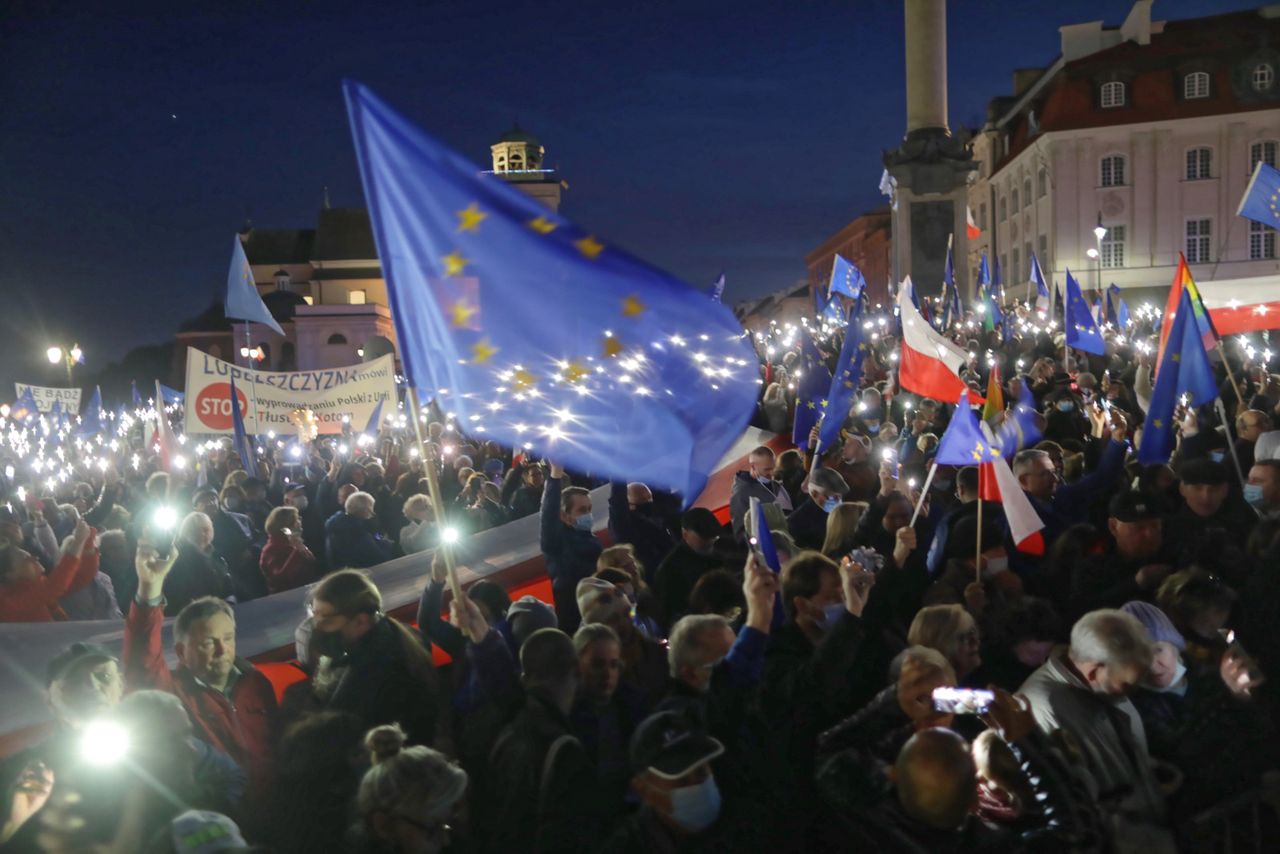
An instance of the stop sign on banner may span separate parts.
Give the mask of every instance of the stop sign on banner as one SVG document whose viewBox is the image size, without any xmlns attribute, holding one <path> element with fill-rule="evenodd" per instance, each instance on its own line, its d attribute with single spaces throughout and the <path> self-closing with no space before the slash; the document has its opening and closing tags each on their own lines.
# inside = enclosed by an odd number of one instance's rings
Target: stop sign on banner
<svg viewBox="0 0 1280 854">
<path fill-rule="evenodd" d="M 229 383 L 222 382 L 208 385 L 201 389 L 195 401 L 195 412 L 202 427 L 207 430 L 228 430 L 232 428 L 233 418 L 230 397 L 231 387 Z M 248 416 L 248 402 L 243 389 L 236 388 L 242 417 Z"/>
</svg>

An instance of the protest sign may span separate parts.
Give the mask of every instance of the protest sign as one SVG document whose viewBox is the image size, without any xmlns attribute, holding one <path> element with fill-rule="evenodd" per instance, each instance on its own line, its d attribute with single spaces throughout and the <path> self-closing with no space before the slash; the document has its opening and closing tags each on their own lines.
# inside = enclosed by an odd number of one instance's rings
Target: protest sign
<svg viewBox="0 0 1280 854">
<path fill-rule="evenodd" d="M 233 418 L 229 394 L 233 377 L 247 433 L 254 434 L 269 432 L 290 433 L 294 428 L 288 416 L 296 409 L 307 408 L 313 411 L 321 434 L 342 433 L 344 416 L 357 432 L 367 423 L 380 400 L 396 400 L 394 356 L 388 355 L 359 365 L 310 371 L 288 372 L 257 371 L 226 362 L 189 347 L 185 389 L 186 433 L 228 435 L 233 432 Z"/>
<path fill-rule="evenodd" d="M 20 400 L 26 391 L 30 390 L 40 412 L 45 413 L 50 412 L 56 401 L 61 401 L 63 410 L 75 415 L 79 412 L 81 399 L 81 389 L 64 387 L 44 387 L 15 382 L 16 396 Z"/>
</svg>

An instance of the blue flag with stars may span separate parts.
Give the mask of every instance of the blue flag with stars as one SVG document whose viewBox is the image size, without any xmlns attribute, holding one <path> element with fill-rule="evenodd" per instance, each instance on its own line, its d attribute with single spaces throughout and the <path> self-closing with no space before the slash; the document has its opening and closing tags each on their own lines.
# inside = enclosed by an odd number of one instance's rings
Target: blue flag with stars
<svg viewBox="0 0 1280 854">
<path fill-rule="evenodd" d="M 251 269 L 244 251 L 243 243 L 238 234 L 234 238 L 233 254 L 228 275 L 227 290 L 224 304 L 226 317 L 261 324 L 283 336 L 284 332 L 267 308 L 256 288 Z"/>
<path fill-rule="evenodd" d="M 1237 215 L 1273 228 L 1280 227 L 1280 171 L 1263 161 L 1259 161 L 1238 207 Z"/>
<path fill-rule="evenodd" d="M 801 375 L 797 384 L 795 411 L 793 425 L 793 444 L 802 448 L 807 447 L 809 434 L 827 405 L 826 395 L 831 384 L 831 375 L 806 330 L 801 330 Z"/>
<path fill-rule="evenodd" d="M 1174 450 L 1174 410 L 1185 394 L 1189 406 L 1197 408 L 1213 401 L 1218 395 L 1218 386 L 1196 322 L 1190 296 L 1184 288 L 1159 365 L 1137 457 L 1141 464 L 1166 463 Z"/>
<path fill-rule="evenodd" d="M 825 413 L 821 420 L 817 453 L 830 448 L 838 438 L 849 411 L 851 402 L 859 387 L 863 362 L 867 349 L 864 338 L 861 305 L 858 301 L 851 312 L 839 358 L 829 386 Z"/>
<path fill-rule="evenodd" d="M 940 440 L 934 460 L 938 465 L 973 466 L 994 461 L 1000 454 L 999 448 L 991 443 L 984 435 L 969 402 L 968 391 L 963 391 L 946 430 Z"/>
<path fill-rule="evenodd" d="M 1078 284 L 1068 268 L 1066 274 L 1066 298 L 1064 328 L 1067 346 L 1097 355 L 1105 355 L 1105 346 L 1091 310 L 1082 295 Z"/>
<path fill-rule="evenodd" d="M 95 385 L 93 393 L 81 417 L 80 423 L 77 427 L 77 433 L 82 436 L 91 436 L 101 432 L 104 428 L 104 416 L 102 404 L 100 387 Z"/>
<path fill-rule="evenodd" d="M 954 260 L 953 249 L 949 241 L 944 271 L 943 291 L 941 297 L 943 301 L 943 307 L 941 321 L 943 331 L 949 330 L 953 324 L 959 321 L 963 315 L 960 299 L 954 276 Z"/>
<path fill-rule="evenodd" d="M 480 174 L 476 166 L 412 124 L 360 83 L 345 81 L 344 91 L 362 180 L 406 376 L 425 395 L 456 414 L 469 435 L 531 450 L 573 469 L 610 479 L 638 480 L 694 500 L 724 453 L 737 441 L 756 408 L 759 359 L 730 309 L 708 300 L 706 291 L 675 279 L 579 227 L 496 176 Z"/>
<path fill-rule="evenodd" d="M 1130 312 L 1126 301 L 1121 297 L 1119 300 L 1119 307 L 1117 313 L 1117 325 L 1122 331 L 1127 329 L 1131 321 Z"/>
<path fill-rule="evenodd" d="M 1036 285 L 1036 301 L 1037 307 L 1043 310 L 1047 310 L 1049 306 L 1050 296 L 1049 290 L 1038 259 L 1034 253 L 1031 255 L 1031 281 Z"/>
<path fill-rule="evenodd" d="M 847 296 L 855 300 L 859 299 L 866 285 L 865 277 L 857 266 L 837 254 L 834 259 L 828 294 L 832 296 L 839 294 Z"/>
<path fill-rule="evenodd" d="M 383 404 L 386 398 L 384 397 L 379 399 L 362 433 L 377 437 L 382 421 L 382 410 Z"/>
</svg>

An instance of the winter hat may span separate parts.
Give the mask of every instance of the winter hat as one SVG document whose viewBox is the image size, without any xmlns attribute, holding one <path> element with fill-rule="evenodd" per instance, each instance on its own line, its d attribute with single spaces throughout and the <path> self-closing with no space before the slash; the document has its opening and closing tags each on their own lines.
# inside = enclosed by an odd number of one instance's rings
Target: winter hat
<svg viewBox="0 0 1280 854">
<path fill-rule="evenodd" d="M 603 579 L 595 577 L 588 577 L 579 581 L 576 590 L 576 599 L 583 623 L 606 623 L 619 614 L 624 614 L 630 611 L 630 601 L 611 583 Z"/>
<path fill-rule="evenodd" d="M 557 627 L 557 618 L 551 606 L 532 595 L 526 595 L 511 603 L 506 616 L 512 636 L 518 647 L 532 634 L 540 629 Z"/>
<path fill-rule="evenodd" d="M 1152 642 L 1165 642 L 1169 643 L 1181 651 L 1185 651 L 1186 645 L 1184 638 L 1161 609 L 1150 603 L 1135 600 L 1126 603 L 1119 609 L 1138 619 L 1146 629 Z"/>
<path fill-rule="evenodd" d="M 173 850 L 185 854 L 213 854 L 217 852 L 247 850 L 247 844 L 236 824 L 228 817 L 216 812 L 189 810 L 172 819 L 171 827 Z"/>
</svg>

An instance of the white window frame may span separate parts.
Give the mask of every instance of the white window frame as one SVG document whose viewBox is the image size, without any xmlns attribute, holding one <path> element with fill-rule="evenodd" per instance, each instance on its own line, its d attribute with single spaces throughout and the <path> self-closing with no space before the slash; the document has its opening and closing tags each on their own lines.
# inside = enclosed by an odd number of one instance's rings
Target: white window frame
<svg viewBox="0 0 1280 854">
<path fill-rule="evenodd" d="M 1213 152 L 1211 146 L 1196 146 L 1187 149 L 1185 153 L 1185 177 L 1187 181 L 1204 180 L 1212 178 L 1212 168 Z"/>
<path fill-rule="evenodd" d="M 1122 268 L 1125 264 L 1125 243 L 1127 235 L 1126 226 L 1122 225 L 1107 226 L 1107 230 L 1100 245 L 1101 253 L 1100 258 L 1101 268 Z"/>
<path fill-rule="evenodd" d="M 368 295 L 366 289 L 353 289 L 348 292 L 348 305 L 363 305 L 367 304 L 367 299 Z"/>
<path fill-rule="evenodd" d="M 1106 187 L 1126 186 L 1127 157 L 1121 153 L 1111 153 L 1101 158 L 1099 172 L 1099 186 Z"/>
<path fill-rule="evenodd" d="M 1201 99 L 1208 98 L 1210 94 L 1210 76 L 1207 72 L 1198 71 L 1187 74 L 1184 78 L 1184 91 L 1183 95 L 1185 100 Z"/>
<path fill-rule="evenodd" d="M 1254 260 L 1268 260 L 1276 258 L 1276 229 L 1256 221 L 1250 221 L 1249 242 L 1249 259 Z"/>
<path fill-rule="evenodd" d="M 1184 250 L 1188 264 L 1197 264 L 1212 263 L 1212 247 L 1213 221 L 1211 217 L 1193 217 L 1185 220 L 1184 229 Z"/>
<path fill-rule="evenodd" d="M 1263 62 L 1256 65 L 1251 72 L 1251 85 L 1255 92 L 1265 92 L 1269 91 L 1273 88 L 1275 81 L 1275 71 L 1272 65 L 1266 62 Z"/>
<path fill-rule="evenodd" d="M 1100 106 L 1104 109 L 1111 109 L 1125 106 L 1127 93 L 1125 83 L 1121 81 L 1110 81 L 1102 84 L 1100 92 Z"/>
<path fill-rule="evenodd" d="M 1046 169 L 1041 168 L 1038 172 L 1037 180 L 1038 182 L 1038 187 L 1037 198 L 1043 198 L 1047 195 L 1048 189 L 1048 175 Z"/>
<path fill-rule="evenodd" d="M 1275 140 L 1265 139 L 1253 142 L 1250 147 L 1250 175 L 1254 170 L 1259 161 L 1265 162 L 1274 168 L 1280 155 L 1280 144 Z"/>
</svg>

